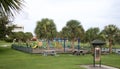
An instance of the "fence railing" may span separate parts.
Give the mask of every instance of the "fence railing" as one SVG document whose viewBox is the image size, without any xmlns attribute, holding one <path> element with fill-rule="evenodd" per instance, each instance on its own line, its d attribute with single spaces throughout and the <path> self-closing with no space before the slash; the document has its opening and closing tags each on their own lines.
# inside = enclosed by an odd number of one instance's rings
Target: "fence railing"
<svg viewBox="0 0 120 69">
<path fill-rule="evenodd" d="M 15 44 L 12 44 L 11 48 L 17 50 L 28 53 L 42 53 L 43 49 L 39 48 L 34 48 L 26 46 L 19 46 Z"/>
</svg>

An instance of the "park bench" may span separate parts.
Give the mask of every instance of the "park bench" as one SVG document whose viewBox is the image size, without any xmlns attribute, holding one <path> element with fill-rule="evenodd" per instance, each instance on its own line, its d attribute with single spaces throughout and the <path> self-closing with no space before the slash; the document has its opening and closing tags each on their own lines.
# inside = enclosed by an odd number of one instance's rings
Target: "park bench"
<svg viewBox="0 0 120 69">
<path fill-rule="evenodd" d="M 118 51 L 118 54 L 120 54 L 120 51 Z"/>
<path fill-rule="evenodd" d="M 47 55 L 55 56 L 56 55 L 56 51 L 54 50 L 44 50 L 43 53 L 44 56 L 49 56 Z"/>
</svg>

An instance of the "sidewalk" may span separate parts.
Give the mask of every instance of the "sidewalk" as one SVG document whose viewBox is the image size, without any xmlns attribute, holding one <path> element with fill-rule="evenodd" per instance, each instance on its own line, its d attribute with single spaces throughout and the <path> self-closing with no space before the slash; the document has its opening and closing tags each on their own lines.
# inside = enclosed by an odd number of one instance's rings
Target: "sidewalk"
<svg viewBox="0 0 120 69">
<path fill-rule="evenodd" d="M 94 68 L 93 65 L 81 65 L 81 67 L 83 67 L 87 69 L 119 69 L 117 68 L 104 65 L 100 65 L 102 66 L 100 68 L 99 65 L 96 65 Z"/>
</svg>

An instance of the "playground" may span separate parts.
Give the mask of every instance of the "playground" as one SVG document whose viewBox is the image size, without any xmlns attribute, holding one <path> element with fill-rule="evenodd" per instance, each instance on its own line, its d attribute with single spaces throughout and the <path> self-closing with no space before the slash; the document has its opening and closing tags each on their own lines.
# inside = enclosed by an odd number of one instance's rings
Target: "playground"
<svg viewBox="0 0 120 69">
<path fill-rule="evenodd" d="M 55 55 L 57 53 L 72 53 L 77 55 L 80 54 L 78 55 L 82 54 L 82 55 L 88 52 L 88 50 L 86 50 L 80 49 L 80 44 L 76 42 L 75 44 L 75 48 L 73 52 L 71 45 L 69 44 L 71 44 L 70 41 L 66 40 L 67 41 L 63 40 L 57 40 L 47 41 L 49 42 L 42 40 L 35 40 L 35 39 L 31 41 L 27 41 L 26 43 L 20 42 L 22 41 L 16 42 L 14 41 L 11 47 L 13 49 L 25 52 L 29 53 L 42 54 L 47 55 L 45 54 Z M 79 54 L 78 52 L 79 50 Z"/>
</svg>

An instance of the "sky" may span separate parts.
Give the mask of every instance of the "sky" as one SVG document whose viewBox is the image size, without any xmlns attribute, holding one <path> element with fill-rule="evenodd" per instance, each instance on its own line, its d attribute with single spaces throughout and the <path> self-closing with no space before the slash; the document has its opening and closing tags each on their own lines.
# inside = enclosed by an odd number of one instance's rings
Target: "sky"
<svg viewBox="0 0 120 69">
<path fill-rule="evenodd" d="M 16 24 L 23 25 L 24 27 L 24 32 L 32 32 L 34 35 L 34 30 L 36 26 L 37 22 L 37 21 L 41 21 L 41 19 L 46 18 L 52 19 L 56 25 L 58 31 L 61 31 L 64 26 L 66 26 L 66 23 L 70 20 L 78 20 L 81 24 L 85 30 L 86 30 L 92 27 L 99 27 L 101 31 L 105 26 L 110 24 L 114 24 L 115 25 L 119 28 L 120 28 L 120 0 L 25 0 L 25 1 L 22 12 L 21 10 L 20 13 L 15 16 L 14 23 Z"/>
</svg>

